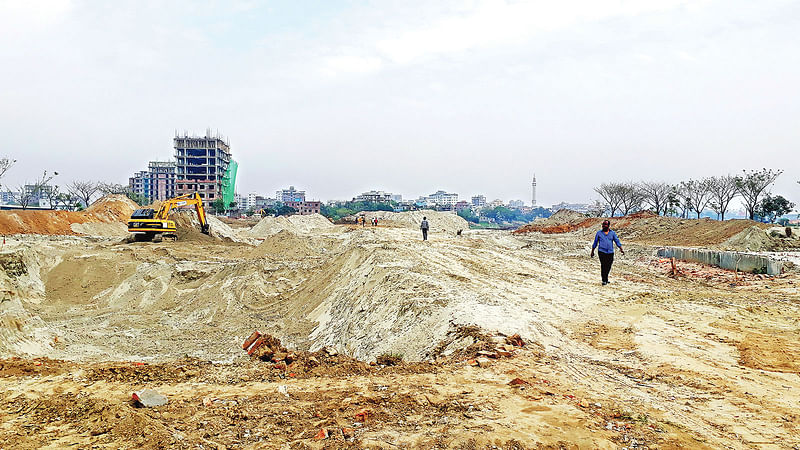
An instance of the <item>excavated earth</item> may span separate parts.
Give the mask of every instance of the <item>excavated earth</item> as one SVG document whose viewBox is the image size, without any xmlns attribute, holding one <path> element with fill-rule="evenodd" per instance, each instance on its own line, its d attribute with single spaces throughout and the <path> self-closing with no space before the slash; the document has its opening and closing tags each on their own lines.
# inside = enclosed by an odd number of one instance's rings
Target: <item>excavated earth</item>
<svg viewBox="0 0 800 450">
<path fill-rule="evenodd" d="M 581 233 L 554 234 L 466 231 L 459 237 L 445 228 L 423 243 L 413 226 L 347 227 L 312 219 L 232 227 L 212 220 L 212 238 L 186 229 L 176 242 L 126 244 L 120 237 L 20 235 L 9 237 L 0 254 L 0 417 L 0 439 L 7 448 L 67 447 L 152 448 L 494 448 L 794 448 L 800 445 L 800 278 L 795 271 L 778 276 L 693 276 L 706 269 L 686 267 L 686 275 L 673 278 L 648 244 L 634 244 L 615 262 L 611 286 L 600 286 L 597 261 L 588 257 L 590 241 Z M 242 350 L 242 342 L 255 330 L 278 337 L 284 346 L 305 356 L 302 366 L 252 359 Z M 152 388 L 169 398 L 165 406 L 140 408 L 130 400 L 132 392 Z M 520 335 L 526 344 L 499 358 L 483 358 L 503 336 Z"/>
</svg>

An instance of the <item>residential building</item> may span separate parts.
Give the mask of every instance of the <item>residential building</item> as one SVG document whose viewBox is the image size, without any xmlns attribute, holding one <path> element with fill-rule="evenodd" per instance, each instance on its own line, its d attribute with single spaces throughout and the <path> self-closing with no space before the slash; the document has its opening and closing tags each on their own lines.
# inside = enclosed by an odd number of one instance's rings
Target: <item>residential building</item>
<svg viewBox="0 0 800 450">
<path fill-rule="evenodd" d="M 503 201 L 499 199 L 495 199 L 487 204 L 486 206 L 490 208 L 495 208 L 500 206 L 504 206 L 504 202 Z"/>
<path fill-rule="evenodd" d="M 465 209 L 470 209 L 471 206 L 469 202 L 462 200 L 463 201 L 458 201 L 455 205 L 455 210 L 457 211 L 461 211 Z"/>
<path fill-rule="evenodd" d="M 283 202 L 285 206 L 291 207 L 297 210 L 299 215 L 307 215 L 316 213 L 320 213 L 321 207 L 321 201 L 289 201 L 287 202 Z"/>
<path fill-rule="evenodd" d="M 442 190 L 440 190 L 432 194 L 427 197 L 429 205 L 431 203 L 439 207 L 447 209 L 452 209 L 458 201 L 458 194 L 454 193 L 448 193 Z"/>
<path fill-rule="evenodd" d="M 216 199 L 222 199 L 226 205 L 234 201 L 235 185 L 238 164 L 232 159 L 229 143 L 219 136 L 212 136 L 209 129 L 203 137 L 186 135 L 174 137 L 174 144 L 176 163 L 175 195 L 198 192 L 200 197 L 209 203 L 213 203 Z"/>
<path fill-rule="evenodd" d="M 482 207 L 486 205 L 486 197 L 483 195 L 475 195 L 477 196 L 472 196 L 471 201 L 472 206 L 475 207 Z"/>
<path fill-rule="evenodd" d="M 162 201 L 172 198 L 176 196 L 176 161 L 150 161 L 148 165 L 149 185 L 150 183 L 149 191 L 146 196 L 150 203 L 157 200 Z"/>
<path fill-rule="evenodd" d="M 276 193 L 276 200 L 282 203 L 293 202 L 304 202 L 306 194 L 305 191 L 300 191 L 296 190 L 294 186 L 290 186 L 289 189 L 278 190 Z"/>
<path fill-rule="evenodd" d="M 510 200 L 508 204 L 509 208 L 517 209 L 523 207 L 524 205 L 524 201 L 520 200 Z"/>
<path fill-rule="evenodd" d="M 561 202 L 562 203 L 552 205 L 551 211 L 556 212 L 559 210 L 565 209 L 574 211 L 582 213 L 587 213 L 589 209 L 590 205 L 586 204 L 571 203 Z"/>
<path fill-rule="evenodd" d="M 0 203 L 5 205 L 12 204 L 16 204 L 16 196 L 20 194 L 8 190 L 6 191 L 0 192 Z"/>
<path fill-rule="evenodd" d="M 363 202 L 386 203 L 392 201 L 392 194 L 382 191 L 370 191 L 360 194 L 352 199 L 355 202 Z"/>
<path fill-rule="evenodd" d="M 391 196 L 391 200 L 395 202 L 399 203 L 403 201 L 402 195 L 400 194 L 392 194 Z"/>
</svg>

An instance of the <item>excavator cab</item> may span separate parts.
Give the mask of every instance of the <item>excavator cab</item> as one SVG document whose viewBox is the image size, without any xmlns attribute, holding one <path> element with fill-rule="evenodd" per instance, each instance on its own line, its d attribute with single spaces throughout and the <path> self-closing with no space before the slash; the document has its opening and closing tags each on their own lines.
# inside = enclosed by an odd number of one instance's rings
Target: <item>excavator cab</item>
<svg viewBox="0 0 800 450">
<path fill-rule="evenodd" d="M 175 222 L 168 219 L 171 209 L 191 205 L 195 207 L 203 234 L 209 234 L 209 226 L 207 222 L 204 207 L 198 193 L 184 195 L 164 201 L 158 211 L 148 208 L 136 209 L 128 222 L 128 229 L 132 234 L 132 240 L 141 241 L 145 240 L 159 242 L 165 237 L 173 240 L 177 239 L 177 230 Z"/>
</svg>

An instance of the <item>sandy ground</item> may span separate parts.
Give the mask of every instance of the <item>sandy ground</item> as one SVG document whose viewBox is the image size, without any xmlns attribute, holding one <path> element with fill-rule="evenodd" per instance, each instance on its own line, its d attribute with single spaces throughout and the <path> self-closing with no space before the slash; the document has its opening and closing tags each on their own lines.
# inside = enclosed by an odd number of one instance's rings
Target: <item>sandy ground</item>
<svg viewBox="0 0 800 450">
<path fill-rule="evenodd" d="M 75 237 L 24 237 L 8 241 L 0 258 L 4 296 L 0 308 L 0 414 L 0 438 L 12 447 L 143 446 L 267 448 L 341 446 L 492 448 L 568 447 L 735 448 L 790 448 L 800 446 L 800 314 L 796 272 L 776 278 L 670 278 L 653 257 L 653 247 L 633 245 L 615 262 L 611 286 L 600 286 L 598 262 L 588 258 L 589 243 L 573 235 L 512 235 L 506 232 L 468 231 L 462 236 L 435 232 L 427 243 L 411 229 L 338 226 L 305 235 L 284 231 L 268 236 L 257 246 L 213 239 L 131 244 Z M 242 352 L 241 341 L 255 329 L 278 336 L 290 348 L 314 351 L 326 346 L 367 362 L 385 354 L 402 355 L 405 364 L 362 371 L 332 370 L 292 377 L 267 362 L 250 360 Z M 476 340 L 463 329 L 521 335 L 529 344 L 510 358 L 494 359 L 489 367 L 475 367 L 461 350 Z M 169 405 L 151 409 L 134 408 L 129 402 L 131 392 L 148 386 L 169 396 Z M 331 433 L 327 440 L 312 439 L 323 427 Z M 364 408 L 369 418 L 354 417 Z"/>
</svg>

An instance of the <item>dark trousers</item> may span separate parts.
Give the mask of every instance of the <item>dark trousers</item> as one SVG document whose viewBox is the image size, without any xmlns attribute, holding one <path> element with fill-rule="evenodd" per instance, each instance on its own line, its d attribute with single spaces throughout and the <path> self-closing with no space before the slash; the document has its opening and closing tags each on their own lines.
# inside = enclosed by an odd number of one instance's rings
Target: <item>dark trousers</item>
<svg viewBox="0 0 800 450">
<path fill-rule="evenodd" d="M 601 273 L 602 281 L 606 283 L 608 282 L 608 277 L 613 263 L 614 257 L 614 253 L 610 253 L 598 252 L 598 256 L 601 264 Z"/>
<path fill-rule="evenodd" d="M 427 240 L 428 229 L 422 229 L 423 239 L 423 240 Z"/>
</svg>

